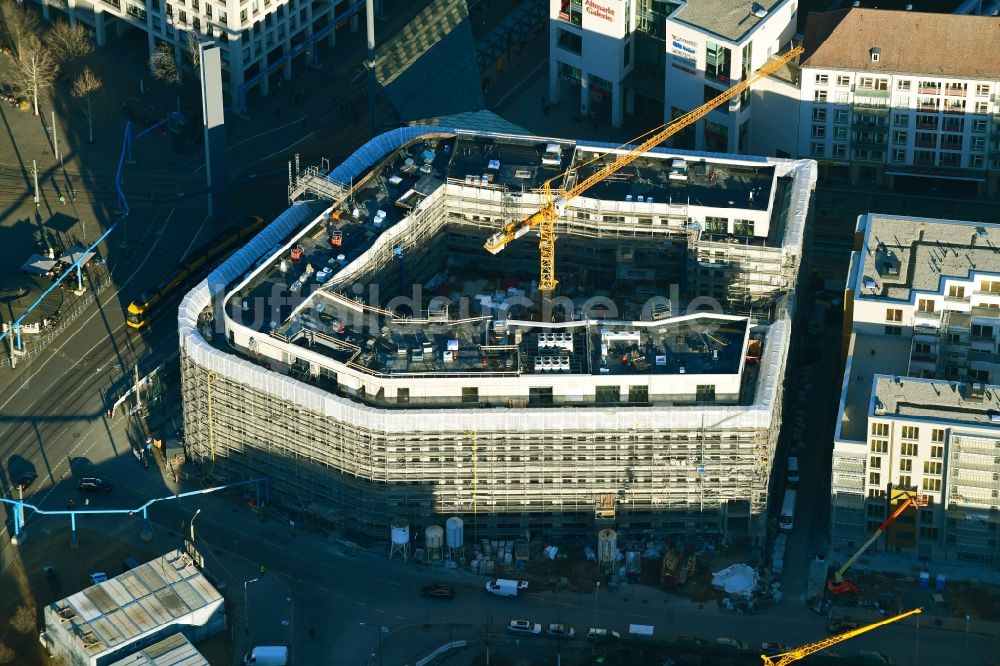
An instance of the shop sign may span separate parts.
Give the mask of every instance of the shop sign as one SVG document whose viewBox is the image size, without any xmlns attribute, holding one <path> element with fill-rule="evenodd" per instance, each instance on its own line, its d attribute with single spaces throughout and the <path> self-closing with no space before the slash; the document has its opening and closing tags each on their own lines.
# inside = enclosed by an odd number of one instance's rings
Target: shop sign
<svg viewBox="0 0 1000 666">
<path fill-rule="evenodd" d="M 609 5 L 603 5 L 598 3 L 593 0 L 586 0 L 585 8 L 586 13 L 597 18 L 603 19 L 609 22 L 613 22 L 615 19 L 615 10 Z"/>
</svg>

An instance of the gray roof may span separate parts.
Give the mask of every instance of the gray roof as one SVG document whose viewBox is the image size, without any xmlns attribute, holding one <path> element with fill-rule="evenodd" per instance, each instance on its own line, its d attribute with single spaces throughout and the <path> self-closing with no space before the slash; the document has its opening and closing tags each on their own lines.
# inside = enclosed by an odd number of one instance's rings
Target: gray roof
<svg viewBox="0 0 1000 666">
<path fill-rule="evenodd" d="M 852 338 L 853 342 L 853 353 L 849 369 L 845 371 L 844 384 L 846 391 L 842 416 L 840 439 L 851 441 L 866 441 L 867 423 L 872 394 L 873 378 L 877 373 L 905 374 L 908 369 L 911 340 L 898 336 L 853 334 Z"/>
<path fill-rule="evenodd" d="M 158 558 L 99 584 L 87 588 L 65 599 L 50 604 L 47 614 L 64 624 L 69 623 L 83 651 L 93 657 L 117 649 L 141 636 L 173 623 L 193 612 L 223 601 L 222 596 L 199 571 L 189 556 L 177 549 Z"/>
<path fill-rule="evenodd" d="M 429 125 L 442 126 L 448 128 L 458 128 L 474 132 L 489 132 L 505 134 L 530 135 L 530 132 L 487 109 L 483 109 L 476 111 L 459 112 L 455 114 L 421 119 L 412 123 L 418 125 Z"/>
<path fill-rule="evenodd" d="M 757 17 L 753 11 L 760 6 L 769 13 L 788 0 L 689 0 L 672 14 L 669 18 L 716 35 L 733 42 L 738 42 L 767 17 Z"/>
<path fill-rule="evenodd" d="M 146 647 L 140 651 L 113 663 L 107 666 L 209 666 L 209 662 L 188 640 L 183 634 L 177 633 Z"/>
<path fill-rule="evenodd" d="M 991 415 L 1000 414 L 1000 386 L 984 386 L 981 397 L 975 397 L 970 390 L 971 385 L 967 383 L 878 375 L 874 381 L 875 399 L 872 410 L 872 416 L 888 418 L 895 417 L 949 421 L 965 424 L 996 427 L 1000 432 L 1000 424 L 992 422 Z"/>
<path fill-rule="evenodd" d="M 973 274 L 1000 274 L 1000 225 L 973 222 L 890 216 L 871 215 L 866 233 L 862 271 L 855 286 L 859 298 L 893 299 L 903 301 L 912 301 L 914 290 L 922 292 L 940 292 L 943 277 L 967 279 Z M 894 262 L 899 262 L 898 274 L 890 275 L 886 268 Z M 864 287 L 867 278 L 874 280 L 874 289 Z"/>
</svg>

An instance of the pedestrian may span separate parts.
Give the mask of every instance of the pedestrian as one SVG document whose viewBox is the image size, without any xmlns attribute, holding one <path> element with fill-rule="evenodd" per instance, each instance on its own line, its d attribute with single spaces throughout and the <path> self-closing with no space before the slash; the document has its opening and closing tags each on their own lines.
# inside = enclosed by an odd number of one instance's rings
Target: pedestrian
<svg viewBox="0 0 1000 666">
<path fill-rule="evenodd" d="M 265 572 L 266 571 L 264 566 L 262 563 L 260 566 L 260 575 L 263 575 Z"/>
<path fill-rule="evenodd" d="M 58 199 L 61 205 L 65 205 L 66 202 L 64 194 L 63 196 L 61 193 L 58 197 Z"/>
<path fill-rule="evenodd" d="M 85 506 L 89 506 L 89 497 L 87 498 L 85 498 Z"/>
</svg>

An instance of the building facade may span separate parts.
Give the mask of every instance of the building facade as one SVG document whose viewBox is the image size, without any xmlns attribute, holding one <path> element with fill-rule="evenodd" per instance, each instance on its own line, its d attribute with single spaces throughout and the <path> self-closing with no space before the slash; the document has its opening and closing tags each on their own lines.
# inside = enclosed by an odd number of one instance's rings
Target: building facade
<svg viewBox="0 0 1000 666">
<path fill-rule="evenodd" d="M 352 31 L 358 30 L 358 13 L 364 10 L 364 0 L 336 0 L 332 2 L 313 2 L 305 0 L 255 0 L 248 2 L 232 0 L 40 0 L 43 16 L 50 21 L 61 15 L 72 24 L 81 23 L 93 32 L 96 44 L 101 46 L 124 35 L 131 29 L 146 33 L 150 56 L 161 43 L 171 45 L 179 68 L 199 41 L 213 41 L 221 48 L 223 88 L 233 97 L 233 103 L 242 103 L 249 88 L 256 87 L 263 96 L 269 94 L 271 79 L 291 79 L 293 66 L 306 66 L 310 60 L 318 58 L 318 49 L 334 47 L 336 40 L 336 30 L 348 22 Z"/>
<path fill-rule="evenodd" d="M 190 457 L 222 479 L 267 473 L 274 496 L 312 517 L 377 534 L 401 514 L 414 524 L 459 515 L 482 534 L 586 534 L 604 524 L 631 532 L 763 537 L 766 491 L 781 419 L 782 382 L 791 321 L 787 295 L 794 291 L 815 163 L 722 159 L 692 172 L 682 187 L 709 182 L 711 168 L 742 183 L 753 174 L 763 179 L 759 197 L 741 208 L 682 206 L 668 195 L 666 174 L 678 163 L 669 153 L 648 153 L 635 182 L 612 181 L 573 201 L 559 220 L 560 277 L 571 291 L 553 299 L 566 315 L 547 322 L 525 316 L 520 302 L 541 298 L 529 286 L 538 269 L 534 243 L 512 244 L 496 290 L 481 244 L 505 220 L 535 211 L 541 200 L 532 183 L 546 179 L 551 146 L 542 139 L 408 127 L 377 138 L 330 174 L 309 173 L 295 185 L 300 191 L 329 191 L 331 205 L 296 204 L 191 293 L 180 307 L 185 434 Z M 692 296 L 657 299 L 657 284 L 678 280 L 688 290 L 685 274 L 762 272 L 754 285 L 772 303 L 751 320 L 745 315 L 701 312 Z M 607 150 L 584 144 L 565 145 L 560 169 L 578 163 L 581 175 Z M 404 318 L 395 314 L 410 283 L 439 295 Z M 346 252 L 315 280 L 301 266 L 328 266 L 330 240 Z M 690 280 L 694 294 L 726 289 L 712 275 Z M 590 300 L 589 285 L 597 284 L 608 296 Z M 462 311 L 467 292 L 478 307 Z"/>
<path fill-rule="evenodd" d="M 1000 28 L 994 16 L 853 8 L 809 15 L 805 26 L 804 56 L 672 138 L 671 145 L 686 149 L 818 159 L 832 176 L 870 184 L 893 186 L 898 179 L 929 178 L 967 182 L 970 192 L 995 193 L 1000 186 L 1000 71 L 993 59 L 981 55 L 1000 50 Z M 550 43 L 550 100 L 572 95 L 584 117 L 605 104 L 615 127 L 638 108 L 660 105 L 665 123 L 703 104 L 788 48 L 796 37 L 797 2 L 790 0 L 763 2 L 716 0 L 659 4 L 613 0 L 603 4 L 551 0 Z M 950 44 L 948 49 L 923 48 L 921 44 Z M 649 92 L 659 84 L 663 95 Z"/>
<path fill-rule="evenodd" d="M 904 513 L 879 547 L 928 559 L 954 559 L 996 566 L 1000 504 L 1000 321 L 1000 255 L 992 241 L 1000 231 L 1000 225 L 867 215 L 859 220 L 859 246 L 853 256 L 846 303 L 851 323 L 839 418 L 833 454 L 831 535 L 835 544 L 858 547 L 906 494 L 920 494 L 928 500 L 927 506 Z"/>
<path fill-rule="evenodd" d="M 807 22 L 798 91 L 798 155 L 849 166 L 851 181 L 880 185 L 902 178 L 932 178 L 975 182 L 980 193 L 996 192 L 1000 178 L 1000 65 L 981 54 L 1000 51 L 1000 23 L 994 17 L 853 8 L 834 12 L 810 14 Z M 948 43 L 948 49 L 923 48 L 919 44 Z"/>
<path fill-rule="evenodd" d="M 664 118 L 668 122 L 698 107 L 753 73 L 775 54 L 788 47 L 794 34 L 797 15 L 797 0 L 771 0 L 767 2 L 721 0 L 706 2 L 689 2 L 681 5 L 668 16 L 666 23 L 667 41 Z M 751 116 L 757 110 L 748 91 L 727 105 L 716 109 L 674 138 L 673 146 L 715 152 L 746 153 L 750 151 Z M 759 113 L 766 116 L 767 110 L 762 108 Z"/>
</svg>

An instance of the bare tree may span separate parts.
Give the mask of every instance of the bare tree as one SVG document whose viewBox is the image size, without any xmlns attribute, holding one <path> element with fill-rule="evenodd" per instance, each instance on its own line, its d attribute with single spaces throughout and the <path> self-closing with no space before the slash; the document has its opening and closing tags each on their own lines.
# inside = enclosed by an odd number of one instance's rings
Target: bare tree
<svg viewBox="0 0 1000 666">
<path fill-rule="evenodd" d="M 96 76 L 91 69 L 87 65 L 73 82 L 72 93 L 75 97 L 84 99 L 86 103 L 86 114 L 88 121 L 89 143 L 93 143 L 93 117 L 91 107 L 91 101 L 92 95 L 100 89 L 103 84 L 99 77 Z"/>
<path fill-rule="evenodd" d="M 24 634 L 32 633 L 36 628 L 36 611 L 34 607 L 26 605 L 19 605 L 10 621 L 10 626 L 19 633 Z"/>
<path fill-rule="evenodd" d="M 12 50 L 15 58 L 19 57 L 25 41 L 39 33 L 39 21 L 37 12 L 31 8 L 10 0 L 0 0 L 0 26 L 4 43 Z"/>
<path fill-rule="evenodd" d="M 33 98 L 34 114 L 39 116 L 39 94 L 52 85 L 58 72 L 58 65 L 48 49 L 35 35 L 24 39 L 15 66 L 15 86 L 19 94 Z"/>
<path fill-rule="evenodd" d="M 189 59 L 196 73 L 200 67 L 200 52 L 199 47 L 201 40 L 200 36 L 193 32 L 188 32 L 188 39 Z"/>
<path fill-rule="evenodd" d="M 72 25 L 65 21 L 57 21 L 45 35 L 45 40 L 56 59 L 61 63 L 66 63 L 84 56 L 91 52 L 93 48 L 89 33 L 80 23 Z"/>
<path fill-rule="evenodd" d="M 168 84 L 174 84 L 179 82 L 180 78 L 172 46 L 168 44 L 160 44 L 150 57 L 149 62 L 152 75 L 156 78 Z"/>
</svg>

